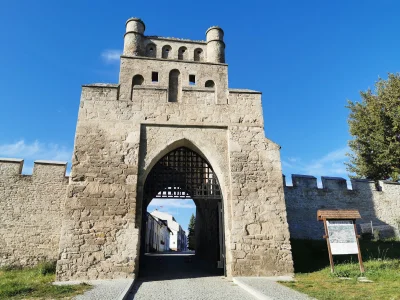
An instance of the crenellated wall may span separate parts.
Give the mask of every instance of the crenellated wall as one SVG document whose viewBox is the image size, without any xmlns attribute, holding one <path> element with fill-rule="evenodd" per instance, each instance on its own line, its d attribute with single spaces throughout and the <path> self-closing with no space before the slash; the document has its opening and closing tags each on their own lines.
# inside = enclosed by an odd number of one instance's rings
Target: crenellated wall
<svg viewBox="0 0 400 300">
<path fill-rule="evenodd" d="M 371 232 L 373 227 L 375 231 L 379 231 L 382 237 L 388 237 L 395 234 L 399 236 L 400 216 L 400 184 L 380 180 L 378 189 L 373 181 L 363 180 L 351 180 L 352 189 L 348 189 L 346 180 L 344 178 L 332 177 L 322 177 L 322 188 L 317 188 L 317 178 L 312 176 L 300 175 L 292 175 L 292 180 L 293 186 L 284 186 L 286 204 L 290 233 L 292 238 L 321 239 L 324 234 L 323 223 L 317 221 L 316 213 L 318 209 L 358 209 L 361 215 L 362 219 L 357 221 L 359 233 Z"/>
<path fill-rule="evenodd" d="M 65 199 L 66 188 L 68 184 L 68 177 L 65 177 L 66 163 L 49 161 L 35 161 L 32 175 L 22 175 L 23 159 L 10 159 L 0 158 L 0 267 L 6 265 L 32 265 L 42 260 L 56 260 L 58 256 L 59 242 Z"/>
</svg>

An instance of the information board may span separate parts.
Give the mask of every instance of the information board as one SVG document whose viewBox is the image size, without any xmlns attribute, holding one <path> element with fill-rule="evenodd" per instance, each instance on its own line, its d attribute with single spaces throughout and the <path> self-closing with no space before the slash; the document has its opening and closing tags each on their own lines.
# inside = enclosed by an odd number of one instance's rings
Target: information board
<svg viewBox="0 0 400 300">
<path fill-rule="evenodd" d="M 354 254 L 358 254 L 358 247 L 355 230 L 354 229 L 354 222 L 351 220 L 326 220 L 327 227 L 328 231 L 329 241 L 331 249 L 331 253 L 334 255 Z"/>
</svg>

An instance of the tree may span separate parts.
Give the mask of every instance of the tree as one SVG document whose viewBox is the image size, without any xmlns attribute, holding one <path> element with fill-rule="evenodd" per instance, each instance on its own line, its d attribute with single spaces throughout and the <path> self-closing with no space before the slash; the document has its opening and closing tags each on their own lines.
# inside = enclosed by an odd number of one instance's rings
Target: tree
<svg viewBox="0 0 400 300">
<path fill-rule="evenodd" d="M 193 213 L 192 215 L 189 222 L 188 229 L 188 249 L 191 250 L 195 250 L 195 217 Z"/>
<path fill-rule="evenodd" d="M 356 102 L 348 101 L 348 106 L 350 113 L 348 120 L 350 134 L 354 137 L 349 141 L 349 145 L 353 153 L 347 154 L 351 160 L 347 164 L 347 170 L 357 175 L 351 177 L 362 178 L 366 178 L 372 180 L 386 180 L 399 181 L 400 169 L 400 73 L 395 74 L 389 74 L 387 81 L 379 78 L 375 85 L 375 91 L 373 92 L 369 89 L 361 94 L 362 102 Z"/>
</svg>

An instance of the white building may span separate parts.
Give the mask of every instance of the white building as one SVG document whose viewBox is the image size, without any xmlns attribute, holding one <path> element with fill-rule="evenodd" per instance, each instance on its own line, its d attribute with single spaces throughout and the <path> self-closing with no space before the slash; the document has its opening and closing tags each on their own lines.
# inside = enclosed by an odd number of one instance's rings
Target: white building
<svg viewBox="0 0 400 300">
<path fill-rule="evenodd" d="M 146 217 L 147 217 L 146 222 L 145 246 L 146 253 L 153 252 L 162 252 L 170 250 L 170 235 L 171 231 L 168 226 L 166 221 L 161 220 L 147 212 Z"/>
<path fill-rule="evenodd" d="M 163 220 L 167 222 L 168 227 L 170 230 L 170 235 L 169 244 L 170 250 L 175 251 L 187 251 L 187 238 L 186 233 L 182 228 L 179 223 L 176 222 L 175 218 L 171 215 L 167 213 L 158 211 L 159 210 L 156 210 L 151 213 L 151 215 L 161 220 Z"/>
</svg>

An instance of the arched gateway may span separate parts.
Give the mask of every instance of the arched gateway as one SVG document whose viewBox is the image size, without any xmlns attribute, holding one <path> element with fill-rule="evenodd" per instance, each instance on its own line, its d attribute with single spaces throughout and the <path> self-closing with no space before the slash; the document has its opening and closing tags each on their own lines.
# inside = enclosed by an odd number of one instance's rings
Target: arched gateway
<svg viewBox="0 0 400 300">
<path fill-rule="evenodd" d="M 173 198 L 182 199 L 192 199 L 196 205 L 196 255 L 203 258 L 216 266 L 225 267 L 224 250 L 224 243 L 222 193 L 218 179 L 210 164 L 201 156 L 196 152 L 186 147 L 180 147 L 163 156 L 153 167 L 147 177 L 145 183 L 142 204 L 142 216 L 136 215 L 137 219 L 142 218 L 142 231 L 141 235 L 142 245 L 144 244 L 145 231 L 144 216 L 147 207 L 151 200 L 156 198 L 167 199 Z M 145 251 L 142 246 L 141 252 Z"/>
<path fill-rule="evenodd" d="M 256 276 L 287 275 L 293 272 L 279 151 L 279 146 L 265 138 L 260 91 L 228 89 L 228 67 L 225 63 L 225 47 L 222 28 L 212 27 L 206 31 L 206 41 L 193 41 L 144 36 L 145 26 L 141 19 L 132 18 L 127 21 L 118 84 L 95 84 L 83 86 L 76 133 L 72 168 L 63 218 L 57 274 L 59 280 L 118 278 L 132 277 L 138 274 L 142 246 L 143 216 L 151 199 L 159 197 L 189 197 L 195 201 L 197 209 L 196 240 L 197 253 L 215 265 L 225 266 L 227 276 Z M 155 49 L 170 49 L 166 57 L 162 51 L 149 53 L 149 44 Z M 170 80 L 171 70 L 180 76 L 176 86 Z M 186 56 L 178 57 L 179 50 L 185 48 Z M 139 84 L 134 84 L 136 76 L 144 79 Z M 202 52 L 201 61 L 192 55 Z M 171 102 L 171 95 L 179 95 Z M 213 81 L 213 88 L 206 87 Z"/>
</svg>

